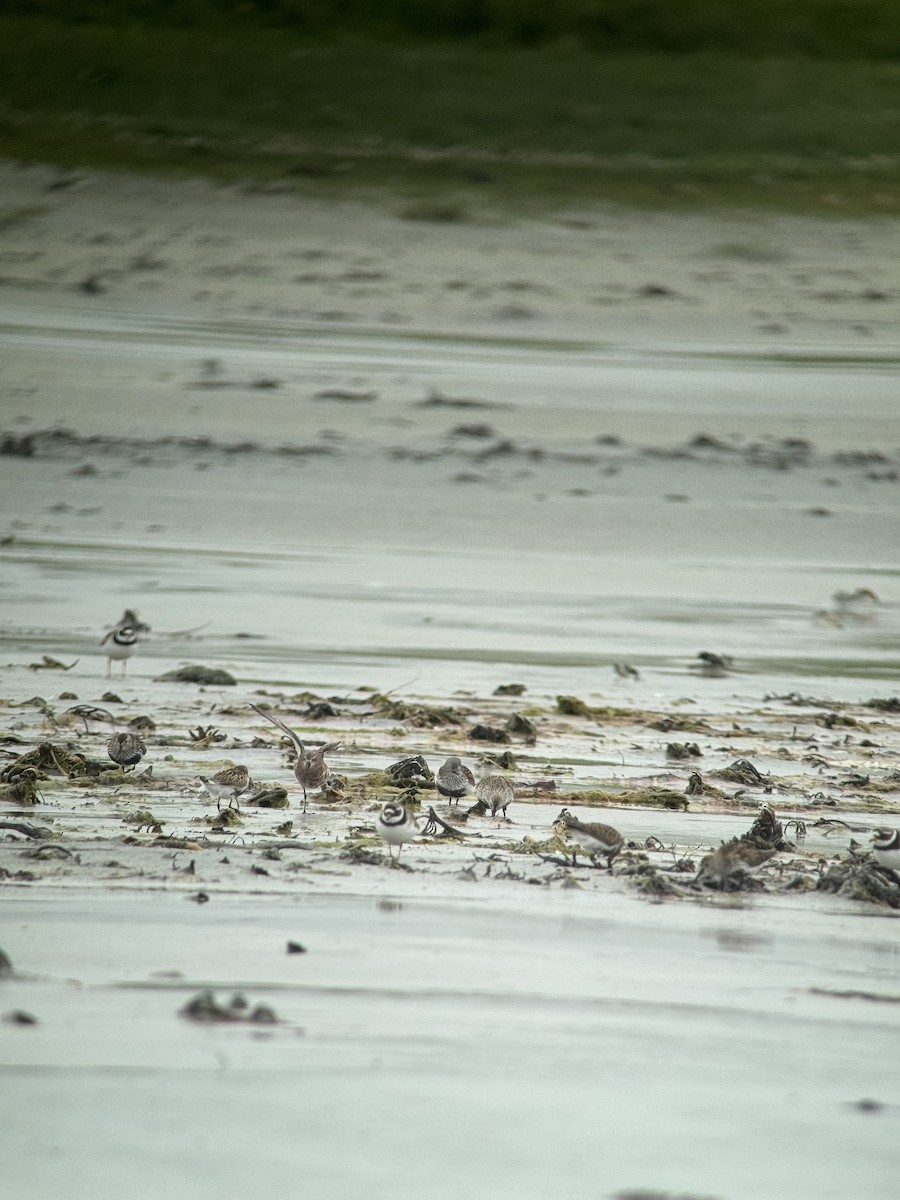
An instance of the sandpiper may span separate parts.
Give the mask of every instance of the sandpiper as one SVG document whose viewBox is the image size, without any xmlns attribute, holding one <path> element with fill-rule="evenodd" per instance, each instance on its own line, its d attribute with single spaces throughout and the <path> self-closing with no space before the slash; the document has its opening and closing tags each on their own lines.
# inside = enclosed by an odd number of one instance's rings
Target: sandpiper
<svg viewBox="0 0 900 1200">
<path fill-rule="evenodd" d="M 623 847 L 624 840 L 621 834 L 611 826 L 601 823 L 583 823 L 573 816 L 567 809 L 563 809 L 556 821 L 563 823 L 569 837 L 583 848 L 587 850 L 592 860 L 599 854 L 605 855 L 607 859 L 607 867 L 611 871 L 613 861 Z M 577 866 L 577 851 L 573 848 L 573 866 Z"/>
<path fill-rule="evenodd" d="M 492 817 L 496 816 L 498 811 L 502 811 L 502 817 L 507 818 L 507 808 L 513 800 L 515 795 L 513 785 L 505 776 L 494 774 L 483 777 L 475 787 L 475 797 L 490 807 Z"/>
<path fill-rule="evenodd" d="M 228 800 L 228 807 L 232 807 L 232 803 L 247 789 L 250 783 L 249 771 L 245 765 L 240 764 L 222 769 L 210 778 L 199 776 L 204 788 L 210 796 L 217 800 L 217 808 L 221 808 L 221 800 Z"/>
<path fill-rule="evenodd" d="M 403 803 L 389 802 L 384 805 L 376 820 L 376 828 L 379 835 L 388 845 L 389 858 L 394 861 L 391 847 L 398 846 L 396 860 L 399 861 L 403 843 L 415 838 L 419 832 L 416 819 Z"/>
<path fill-rule="evenodd" d="M 459 757 L 448 757 L 439 769 L 435 781 L 438 792 L 452 801 L 457 801 L 474 790 L 475 784 L 475 779 L 470 769 L 463 765 Z"/>
<path fill-rule="evenodd" d="M 136 766 L 146 752 L 146 746 L 143 740 L 135 733 L 118 732 L 112 735 L 107 745 L 107 751 L 109 758 L 123 768 Z"/>
<path fill-rule="evenodd" d="M 726 879 L 733 878 L 741 873 L 754 874 L 777 852 L 773 849 L 762 850 L 746 842 L 737 841 L 721 845 L 701 860 L 695 878 L 697 882 L 706 880 L 723 884 Z"/>
<path fill-rule="evenodd" d="M 293 766 L 294 775 L 303 792 L 304 812 L 307 804 L 307 792 L 321 787 L 331 772 L 325 760 L 325 755 L 340 748 L 341 741 L 331 742 L 313 749 L 308 749 L 298 735 L 278 718 L 268 711 L 251 703 L 250 707 L 261 716 L 276 725 L 290 738 L 297 750 L 297 756 Z"/>
</svg>

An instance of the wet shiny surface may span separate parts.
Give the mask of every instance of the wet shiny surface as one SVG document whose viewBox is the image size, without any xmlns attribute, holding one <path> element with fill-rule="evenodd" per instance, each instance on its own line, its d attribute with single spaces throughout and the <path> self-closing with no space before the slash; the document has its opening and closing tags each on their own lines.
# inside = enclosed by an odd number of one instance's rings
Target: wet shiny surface
<svg viewBox="0 0 900 1200">
<path fill-rule="evenodd" d="M 899 618 L 896 483 L 846 454 L 884 446 L 887 475 L 900 448 L 892 362 L 809 362 L 745 361 L 736 348 L 509 344 L 252 328 L 245 322 L 184 322 L 38 304 L 4 320 L 7 423 L 21 432 L 69 423 L 78 435 L 31 459 L 3 458 L 0 649 L 16 703 L 70 689 L 93 701 L 112 685 L 131 707 L 182 722 L 216 719 L 266 686 L 345 695 L 367 686 L 442 702 L 516 679 L 539 705 L 564 692 L 604 705 L 675 706 L 715 717 L 703 769 L 750 751 L 730 726 L 769 695 L 803 691 L 851 701 L 896 694 Z M 32 1011 L 37 1027 L 0 1024 L 0 1123 L 9 1137 L 3 1172 L 25 1197 L 95 1197 L 113 1188 L 134 1197 L 237 1197 L 299 1191 L 316 1197 L 609 1196 L 629 1188 L 718 1198 L 895 1196 L 900 1095 L 889 1047 L 897 1042 L 897 924 L 880 910 L 825 896 L 772 896 L 757 904 L 651 904 L 619 889 L 551 889 L 467 879 L 434 845 L 410 847 L 415 873 L 332 871 L 236 884 L 208 848 L 195 883 L 182 876 L 190 853 L 164 856 L 139 878 L 115 866 L 121 813 L 99 800 L 67 797 L 44 806 L 66 837 L 85 839 L 85 880 L 7 882 L 2 941 L 21 977 L 0 984 L 2 1011 Z M 665 768 L 665 734 L 645 730 L 623 746 L 597 721 L 590 755 L 579 737 L 520 751 L 523 775 L 562 766 L 567 786 L 618 783 Z M 707 844 L 747 827 L 746 814 L 629 812 L 628 836 Z M 193 1026 L 178 1010 L 202 986 L 272 1003 L 282 1022 L 273 1028 Z M 126 604 L 154 626 L 123 680 L 105 681 L 98 640 Z M 386 728 L 374 725 L 335 760 L 350 774 L 435 744 L 413 729 L 385 748 Z M 175 833 L 196 830 L 198 798 L 160 751 L 154 769 L 174 787 L 153 801 Z M 155 676 L 187 660 L 231 669 L 238 687 L 174 696 Z M 876 591 L 879 607 L 825 625 L 814 618 L 838 589 Z M 808 437 L 815 449 L 801 465 L 759 465 L 745 447 Z M 228 382 L 273 374 L 283 387 L 196 389 L 204 357 L 221 356 Z M 559 805 L 520 805 L 509 837 L 545 836 Z M 501 405 L 473 411 L 420 406 L 432 388 Z M 380 393 L 367 407 L 313 401 L 316 390 L 341 386 Z M 706 680 L 694 668 L 701 649 L 733 655 L 734 674 Z M 737 437 L 741 452 L 701 453 L 687 445 L 698 432 Z M 338 820 L 311 811 L 302 834 L 343 837 Z M 27 671 L 42 653 L 78 663 L 64 675 Z M 619 681 L 610 666 L 623 658 L 641 669 L 640 681 Z M 214 893 L 204 906 L 187 899 L 202 883 Z M 788 789 L 775 803 L 800 807 L 806 798 Z M 289 937 L 308 945 L 306 956 L 285 955 Z M 830 847 L 818 830 L 807 845 L 816 854 Z M 459 434 L 470 422 L 489 424 L 489 434 Z M 786 743 L 796 718 L 778 708 Z M 285 774 L 273 747 L 265 769 Z"/>
</svg>

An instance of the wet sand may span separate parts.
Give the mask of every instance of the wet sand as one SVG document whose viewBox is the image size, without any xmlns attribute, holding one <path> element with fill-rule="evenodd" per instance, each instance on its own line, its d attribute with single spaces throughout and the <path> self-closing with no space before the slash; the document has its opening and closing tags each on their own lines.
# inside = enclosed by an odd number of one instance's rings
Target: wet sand
<svg viewBox="0 0 900 1200">
<path fill-rule="evenodd" d="M 133 1193 L 227 1197 L 303 1185 L 316 1195 L 621 1195 L 637 1189 L 689 1196 L 894 1196 L 899 1097 L 884 1046 L 896 1031 L 899 972 L 893 909 L 813 889 L 817 879 L 879 824 L 900 821 L 896 695 L 900 617 L 896 554 L 900 429 L 896 400 L 897 224 L 597 212 L 514 226 L 424 226 L 369 209 L 84 173 L 63 188 L 54 172 L 3 166 L 4 204 L 21 212 L 1 230 L 2 433 L 32 442 L 0 457 L 2 649 L 3 761 L 47 739 L 103 760 L 110 722 L 66 714 L 77 703 L 105 707 L 119 726 L 148 713 L 148 775 L 80 785 L 50 773 L 34 808 L 3 802 L 2 819 L 47 827 L 54 850 L 10 827 L 0 831 L 5 949 L 17 975 L 0 983 L 0 1008 L 34 1014 L 37 1026 L 0 1022 L 8 1176 L 28 1196 L 97 1195 L 99 1171 Z M 422 837 L 392 870 L 373 832 L 380 787 L 363 781 L 406 754 L 461 755 L 478 772 L 504 748 L 515 756 L 512 824 L 473 816 L 460 843 Z M 761 891 L 721 893 L 691 883 L 702 853 L 749 828 L 763 799 L 808 831 L 763 871 Z M 274 735 L 247 706 L 268 696 L 311 741 L 344 740 L 332 766 L 348 780 L 349 802 L 302 807 Z M 612 872 L 565 865 L 547 841 L 562 805 L 619 827 L 630 844 Z M 288 787 L 289 809 L 242 806 L 242 825 L 219 831 L 195 780 L 230 762 L 246 761 L 254 780 Z M 273 1006 L 278 1025 L 196 1025 L 179 1012 L 205 986 Z M 103 678 L 102 630 L 129 604 L 153 625 L 125 677 Z M 599 791 L 685 787 L 693 770 L 722 794 L 690 798 L 688 812 L 656 806 L 591 807 Z M 161 683 L 157 676 L 188 661 L 231 670 L 233 688 Z M 476 722 L 500 728 L 514 711 L 534 721 L 537 740 L 490 745 L 470 736 Z M 372 704 L 375 691 L 420 710 L 454 708 L 460 723 L 429 725 Z M 731 654 L 734 668 L 720 679 L 699 674 L 699 650 Z M 743 787 L 720 774 L 739 758 L 752 761 L 763 780 Z M 641 888 L 642 863 L 679 891 L 665 900 Z M 867 588 L 879 601 L 851 611 L 832 595 Z M 558 694 L 586 701 L 582 716 L 559 712 Z M 216 727 L 223 739 L 199 745 L 188 730 Z M 641 678 L 620 680 L 611 664 L 626 659 Z M 308 716 L 309 692 L 336 714 Z M 510 681 L 526 686 L 518 699 L 493 695 Z M 72 667 L 37 670 L 45 653 Z"/>
</svg>

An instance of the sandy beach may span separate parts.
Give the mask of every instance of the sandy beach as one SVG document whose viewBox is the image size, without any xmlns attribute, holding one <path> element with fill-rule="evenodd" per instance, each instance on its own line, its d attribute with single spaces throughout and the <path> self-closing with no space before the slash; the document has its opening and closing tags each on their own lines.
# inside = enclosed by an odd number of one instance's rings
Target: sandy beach
<svg viewBox="0 0 900 1200">
<path fill-rule="evenodd" d="M 15 758 L 46 744 L 99 765 L 66 771 L 44 753 L 29 792 L 0 792 L 1 945 L 13 969 L 0 983 L 1 1120 L 10 1137 L 6 1174 L 27 1197 L 98 1195 L 100 1172 L 134 1196 L 233 1197 L 303 1188 L 316 1197 L 496 1196 L 893 1197 L 900 1098 L 886 1045 L 896 1035 L 900 979 L 893 892 L 861 899 L 872 830 L 900 824 L 897 331 L 900 288 L 897 222 L 595 210 L 529 222 L 419 222 L 382 208 L 300 201 L 294 194 L 0 164 L 0 654 L 4 784 L 16 784 Z M 448 755 L 511 778 L 517 795 L 505 823 L 420 791 L 423 833 L 392 868 L 374 826 L 391 764 L 420 754 L 433 772 Z M 696 881 L 703 856 L 751 827 L 765 802 L 776 810 L 786 844 L 747 885 L 719 889 Z M 277 734 L 249 705 L 268 703 L 310 743 L 342 741 L 330 759 L 339 789 L 304 806 Z M 611 872 L 571 853 L 554 824 L 562 808 L 618 828 L 626 843 Z M 124 674 L 107 679 L 100 639 L 126 606 L 151 625 Z M 244 762 L 253 780 L 233 824 L 222 818 L 198 778 Z M 112 773 L 107 738 L 142 717 L 147 754 L 133 773 Z M 183 1012 L 207 988 L 223 1007 L 239 992 L 249 1006 L 204 1023 Z M 229 671 L 230 685 L 162 681 L 187 663 Z M 431 805 L 460 838 L 423 832 Z M 286 807 L 262 807 L 252 796 L 282 788 Z M 244 1019 L 261 1003 L 274 1010 L 274 1024 Z"/>
</svg>

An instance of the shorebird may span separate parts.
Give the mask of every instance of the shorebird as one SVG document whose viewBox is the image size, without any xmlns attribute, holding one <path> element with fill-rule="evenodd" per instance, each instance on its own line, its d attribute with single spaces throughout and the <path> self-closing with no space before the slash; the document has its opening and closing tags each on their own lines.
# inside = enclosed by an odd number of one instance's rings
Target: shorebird
<svg viewBox="0 0 900 1200">
<path fill-rule="evenodd" d="M 557 820 L 565 826 L 567 835 L 589 853 L 592 860 L 599 854 L 607 855 L 607 868 L 611 871 L 613 861 L 623 847 L 624 840 L 621 834 L 611 826 L 601 823 L 583 823 L 573 816 L 567 809 L 563 809 Z M 573 848 L 573 866 L 577 866 L 577 851 Z"/>
<path fill-rule="evenodd" d="M 250 777 L 247 767 L 243 765 L 237 765 L 222 769 L 210 778 L 199 776 L 204 788 L 210 796 L 216 799 L 217 808 L 221 808 L 221 800 L 227 800 L 229 808 L 248 787 L 250 783 Z"/>
<path fill-rule="evenodd" d="M 745 842 L 737 841 L 721 845 L 701 860 L 695 878 L 697 882 L 708 880 L 723 885 L 726 879 L 732 878 L 741 873 L 754 874 L 777 852 L 773 849 L 761 850 Z"/>
<path fill-rule="evenodd" d="M 613 664 L 613 669 L 615 673 L 619 678 L 629 680 L 636 680 L 640 678 L 640 672 L 630 664 L 626 662 L 617 662 Z"/>
<path fill-rule="evenodd" d="M 877 862 L 882 866 L 895 871 L 900 870 L 900 830 L 880 826 L 873 834 L 871 838 L 873 845 L 873 852 Z"/>
<path fill-rule="evenodd" d="M 473 791 L 475 786 L 475 779 L 470 769 L 462 764 L 460 757 L 448 757 L 439 769 L 436 778 L 436 786 L 439 793 L 451 801 L 458 800 Z"/>
<path fill-rule="evenodd" d="M 376 828 L 379 835 L 388 845 L 389 859 L 394 862 L 391 846 L 398 846 L 396 860 L 399 861 L 403 843 L 415 838 L 419 832 L 415 817 L 403 803 L 389 802 L 384 805 L 376 820 Z"/>
<path fill-rule="evenodd" d="M 848 618 L 859 621 L 870 621 L 874 619 L 876 610 L 880 603 L 878 596 L 870 588 L 858 588 L 852 592 L 840 590 L 835 592 L 832 597 L 838 618 Z"/>
<path fill-rule="evenodd" d="M 691 664 L 691 669 L 698 670 L 701 675 L 710 678 L 721 678 L 727 675 L 733 667 L 733 660 L 731 656 L 707 651 L 699 652 L 697 656 L 700 662 L 696 664 Z"/>
<path fill-rule="evenodd" d="M 290 738 L 297 750 L 297 757 L 293 766 L 294 774 L 303 791 L 304 812 L 306 808 L 308 790 L 314 790 L 321 787 L 330 773 L 328 766 L 325 760 L 325 755 L 340 748 L 341 741 L 333 742 L 308 750 L 300 737 L 278 718 L 266 710 L 251 703 L 250 707 L 261 716 L 277 726 Z"/>
<path fill-rule="evenodd" d="M 105 635 L 100 644 L 107 657 L 107 665 L 106 676 L 110 678 L 113 659 L 122 662 L 122 675 L 125 676 L 127 661 L 136 651 L 138 640 L 138 633 L 135 626 L 127 623 L 123 623 L 116 626 Z"/>
<path fill-rule="evenodd" d="M 482 778 L 475 786 L 475 797 L 490 807 L 492 817 L 496 816 L 499 810 L 502 814 L 506 819 L 508 806 L 514 799 L 515 795 L 513 785 L 505 776 L 493 774 Z"/>
<path fill-rule="evenodd" d="M 118 732 L 112 735 L 107 745 L 107 751 L 109 758 L 123 768 L 130 766 L 135 767 L 146 752 L 146 746 L 142 739 L 135 733 Z"/>
</svg>

